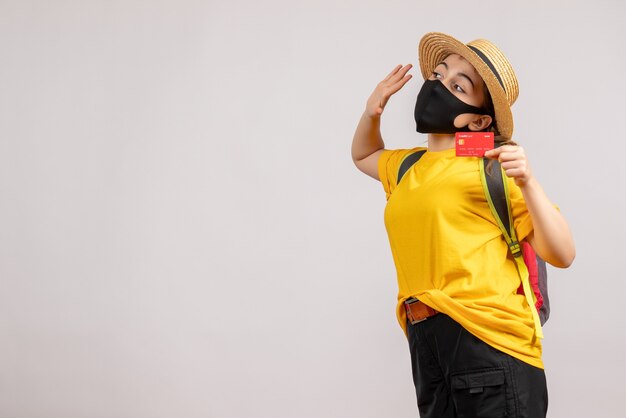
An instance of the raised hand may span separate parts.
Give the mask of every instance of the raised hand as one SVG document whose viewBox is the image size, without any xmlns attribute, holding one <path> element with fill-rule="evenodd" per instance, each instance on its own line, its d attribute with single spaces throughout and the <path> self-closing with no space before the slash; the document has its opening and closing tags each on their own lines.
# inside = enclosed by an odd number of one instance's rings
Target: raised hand
<svg viewBox="0 0 626 418">
<path fill-rule="evenodd" d="M 367 100 L 366 110 L 366 114 L 371 117 L 380 117 L 390 97 L 404 86 L 412 77 L 412 75 L 407 73 L 412 67 L 411 63 L 406 65 L 407 66 L 398 65 L 389 73 L 385 79 L 378 83 L 375 89 Z"/>
</svg>

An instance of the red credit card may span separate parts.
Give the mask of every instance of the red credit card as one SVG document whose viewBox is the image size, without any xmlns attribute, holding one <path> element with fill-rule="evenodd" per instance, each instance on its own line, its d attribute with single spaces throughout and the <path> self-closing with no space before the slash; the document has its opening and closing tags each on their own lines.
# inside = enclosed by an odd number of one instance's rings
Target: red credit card
<svg viewBox="0 0 626 418">
<path fill-rule="evenodd" d="M 483 157 L 486 151 L 494 149 L 494 132 L 457 132 L 455 136 L 456 156 L 479 157 Z"/>
</svg>

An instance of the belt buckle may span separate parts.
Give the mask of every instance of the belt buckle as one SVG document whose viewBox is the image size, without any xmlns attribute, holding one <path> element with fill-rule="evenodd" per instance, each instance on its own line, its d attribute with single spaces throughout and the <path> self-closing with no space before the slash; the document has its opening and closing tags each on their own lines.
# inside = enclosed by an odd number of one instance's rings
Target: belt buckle
<svg viewBox="0 0 626 418">
<path fill-rule="evenodd" d="M 412 313 L 409 307 L 407 306 L 418 302 L 419 302 L 419 300 L 415 298 L 412 297 L 404 301 L 405 305 L 405 312 L 406 312 L 410 322 L 412 326 L 413 325 L 420 323 L 428 319 L 430 317 L 421 318 L 423 319 L 416 320 L 413 318 Z"/>
<path fill-rule="evenodd" d="M 425 317 L 425 318 L 418 320 L 414 320 L 410 318 L 409 318 L 412 325 L 414 325 L 422 322 L 428 319 L 430 317 Z"/>
</svg>

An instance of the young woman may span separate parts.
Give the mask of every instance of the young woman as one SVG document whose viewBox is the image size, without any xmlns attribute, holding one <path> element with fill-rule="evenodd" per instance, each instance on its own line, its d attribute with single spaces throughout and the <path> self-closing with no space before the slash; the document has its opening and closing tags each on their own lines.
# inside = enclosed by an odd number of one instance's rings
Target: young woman
<svg viewBox="0 0 626 418">
<path fill-rule="evenodd" d="M 574 243 L 567 223 L 547 197 L 533 174 L 523 149 L 512 141 L 513 119 L 510 107 L 518 97 L 518 83 L 510 63 L 496 46 L 485 40 L 472 41 L 466 45 L 450 36 L 440 33 L 427 33 L 419 44 L 420 69 L 425 81 L 417 97 L 415 115 L 417 131 L 428 135 L 428 147 L 387 150 L 380 134 L 380 119 L 389 98 L 409 81 L 411 65 L 397 66 L 378 84 L 368 101 L 353 138 L 352 159 L 359 170 L 382 182 L 387 198 L 384 219 L 397 272 L 398 288 L 397 318 L 409 342 L 418 407 L 422 418 L 483 417 L 545 417 L 548 403 L 546 381 L 541 354 L 540 329 L 526 296 L 517 292 L 521 280 L 514 260 L 490 209 L 481 184 L 478 157 L 456 157 L 454 133 L 461 131 L 493 131 L 497 148 L 486 153 L 486 157 L 499 161 L 507 177 L 514 226 L 519 240 L 528 242 L 542 259 L 557 267 L 569 267 L 575 256 Z M 425 154 L 397 181 L 398 170 L 404 156 L 424 148 Z"/>
</svg>

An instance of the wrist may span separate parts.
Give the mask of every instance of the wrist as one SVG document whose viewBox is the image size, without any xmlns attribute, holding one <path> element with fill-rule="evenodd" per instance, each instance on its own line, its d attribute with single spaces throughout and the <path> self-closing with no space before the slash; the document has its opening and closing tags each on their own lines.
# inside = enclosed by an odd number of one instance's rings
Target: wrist
<svg viewBox="0 0 626 418">
<path fill-rule="evenodd" d="M 363 117 L 367 119 L 372 122 L 376 122 L 380 121 L 380 119 L 381 115 L 377 113 L 370 113 L 367 108 L 363 113 Z"/>
<path fill-rule="evenodd" d="M 520 188 L 523 194 L 525 195 L 529 193 L 533 193 L 541 189 L 540 185 L 534 176 L 532 174 L 524 181 L 519 183 L 518 185 Z"/>
</svg>

